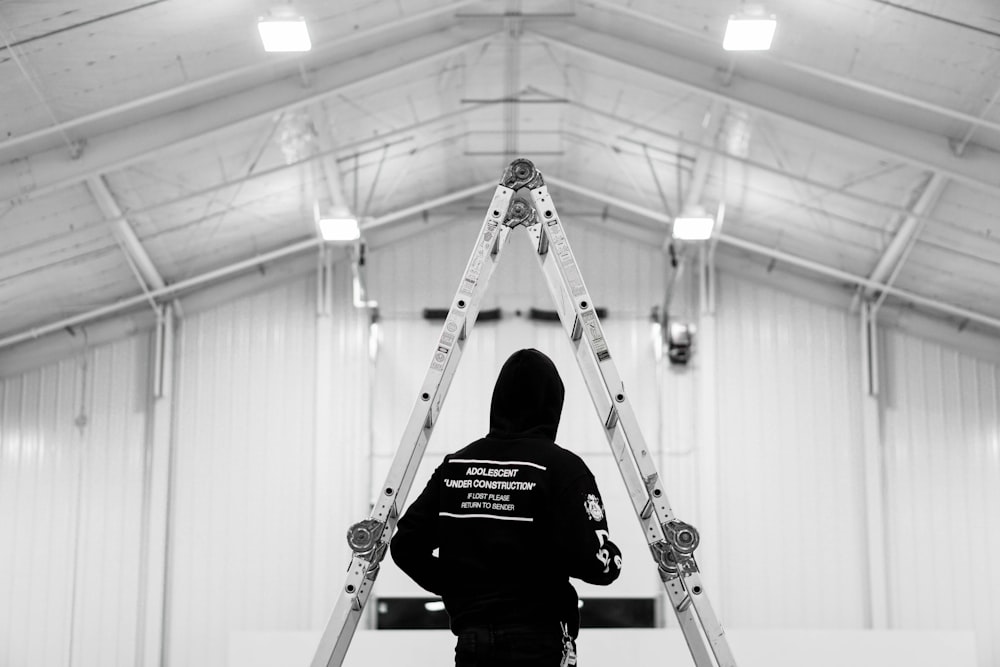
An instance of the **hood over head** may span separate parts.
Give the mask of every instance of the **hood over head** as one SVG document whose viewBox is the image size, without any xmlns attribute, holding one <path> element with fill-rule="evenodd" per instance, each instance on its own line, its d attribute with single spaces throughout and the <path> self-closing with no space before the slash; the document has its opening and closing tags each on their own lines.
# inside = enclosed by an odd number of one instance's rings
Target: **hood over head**
<svg viewBox="0 0 1000 667">
<path fill-rule="evenodd" d="M 522 349 L 511 355 L 501 368 L 493 393 L 490 418 L 490 436 L 504 438 L 529 437 L 540 437 L 555 440 L 564 400 L 564 387 L 556 367 L 549 357 L 535 349 Z"/>
</svg>

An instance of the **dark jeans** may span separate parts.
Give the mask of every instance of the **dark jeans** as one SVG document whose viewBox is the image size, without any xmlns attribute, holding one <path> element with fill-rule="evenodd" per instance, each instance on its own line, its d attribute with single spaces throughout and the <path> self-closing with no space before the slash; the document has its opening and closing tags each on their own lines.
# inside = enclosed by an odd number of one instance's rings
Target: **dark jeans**
<svg viewBox="0 0 1000 667">
<path fill-rule="evenodd" d="M 492 626 L 465 630 L 457 636 L 455 667 L 560 667 L 563 663 L 564 635 L 558 627 L 548 630 L 529 627 L 505 627 Z M 575 660 L 566 664 L 576 665 Z"/>
</svg>

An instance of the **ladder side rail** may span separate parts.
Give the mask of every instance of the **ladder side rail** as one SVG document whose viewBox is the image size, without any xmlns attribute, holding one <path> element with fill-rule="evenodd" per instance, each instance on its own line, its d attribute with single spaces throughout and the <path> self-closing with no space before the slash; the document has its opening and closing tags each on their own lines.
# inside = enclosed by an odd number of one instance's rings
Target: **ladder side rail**
<svg viewBox="0 0 1000 667">
<path fill-rule="evenodd" d="M 729 646 L 721 623 L 716 615 L 703 586 L 700 572 L 696 568 L 694 572 L 684 575 L 686 589 L 692 592 L 691 598 L 693 606 L 701 621 L 701 625 L 713 653 L 720 667 L 736 667 L 736 660 Z"/>
<path fill-rule="evenodd" d="M 373 587 L 380 561 L 384 556 L 403 505 L 408 494 L 461 357 L 465 342 L 474 325 L 491 277 L 509 237 L 510 228 L 503 224 L 513 191 L 502 185 L 498 185 L 433 353 L 432 360 L 385 481 L 369 518 L 382 524 L 377 543 L 369 553 L 353 555 L 348 570 L 347 580 L 339 595 L 313 658 L 312 667 L 333 667 L 341 665 Z"/>
<path fill-rule="evenodd" d="M 531 191 L 539 223 L 528 228 L 530 237 L 564 327 L 576 349 L 576 358 L 600 418 L 605 422 L 605 432 L 647 541 L 651 545 L 663 542 L 662 526 L 675 518 L 651 455 L 647 447 L 611 356 L 592 302 L 547 189 L 543 186 Z M 705 645 L 707 640 L 720 665 L 735 665 L 723 637 L 724 633 L 704 595 L 693 557 L 688 555 L 694 572 L 683 578 L 676 575 L 662 577 L 692 655 L 699 666 L 713 665 Z"/>
<path fill-rule="evenodd" d="M 444 323 L 433 353 L 430 364 L 380 495 L 380 499 L 373 508 L 372 517 L 381 521 L 387 519 L 393 506 L 401 511 L 424 450 L 412 451 L 411 443 L 416 442 L 418 434 L 428 428 L 431 433 L 436 423 L 461 356 L 465 341 L 473 327 L 490 280 L 511 231 L 502 223 L 514 191 L 499 184 L 497 188 Z"/>
<path fill-rule="evenodd" d="M 675 518 L 651 453 L 643 437 L 634 414 L 628 394 L 608 351 L 607 343 L 593 304 L 547 188 L 543 185 L 530 191 L 540 224 L 540 233 L 547 237 L 539 243 L 548 250 L 545 254 L 557 269 L 561 278 L 558 282 L 570 293 L 575 318 L 573 326 L 586 341 L 593 356 L 606 393 L 614 398 L 614 416 L 604 416 L 605 419 L 613 419 L 622 424 L 633 458 L 648 492 L 651 507 L 663 525 Z M 543 271 L 548 279 L 548 272 L 543 262 Z"/>
<path fill-rule="evenodd" d="M 650 546 L 664 543 L 662 527 L 655 514 L 649 510 L 649 492 L 638 471 L 621 422 L 617 421 L 608 429 L 608 421 L 614 414 L 614 400 L 597 366 L 597 359 L 586 339 L 581 336 L 573 340 L 576 312 L 573 299 L 568 297 L 565 283 L 549 253 L 538 253 L 539 247 L 545 247 L 544 234 L 540 224 L 527 227 L 530 240 L 554 301 L 557 305 L 560 319 L 574 349 L 574 355 L 599 417 L 605 425 L 604 431 L 645 538 Z M 714 667 L 705 639 L 706 633 L 701 626 L 683 582 L 676 576 L 670 579 L 663 578 L 663 583 L 691 654 L 697 667 Z"/>
<path fill-rule="evenodd" d="M 600 417 L 607 423 L 614 421 L 614 429 L 605 431 L 647 540 L 651 545 L 662 541 L 662 530 L 655 529 L 676 520 L 651 453 L 647 447 L 623 382 L 611 357 L 591 298 L 582 278 L 552 201 L 544 187 L 532 191 L 538 219 L 544 221 L 534 229 L 528 228 L 536 249 L 547 249 L 538 258 L 557 304 L 572 304 L 573 316 L 564 308 L 559 308 L 560 318 L 571 337 L 577 332 L 576 357 Z M 686 622 L 681 616 L 690 616 L 692 607 L 698 616 L 700 627 L 719 665 L 726 667 L 735 666 L 735 661 L 724 637 L 724 631 L 708 599 L 694 556 L 690 554 L 685 557 L 688 566 L 670 580 L 667 591 L 683 627 Z M 702 642 L 692 643 L 692 633 L 685 631 L 692 652 L 703 649 Z M 629 449 L 631 457 L 625 456 L 624 447 Z M 642 482 L 637 482 L 634 465 Z M 572 296 L 566 293 L 573 288 Z"/>
</svg>

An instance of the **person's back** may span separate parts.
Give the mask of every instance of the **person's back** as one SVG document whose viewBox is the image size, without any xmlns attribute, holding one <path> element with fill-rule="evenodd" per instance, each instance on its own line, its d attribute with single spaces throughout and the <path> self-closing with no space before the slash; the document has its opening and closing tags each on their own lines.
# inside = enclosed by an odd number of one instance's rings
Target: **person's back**
<svg viewBox="0 0 1000 667">
<path fill-rule="evenodd" d="M 564 388 L 552 361 L 536 350 L 522 350 L 509 357 L 499 375 L 492 400 L 489 435 L 446 457 L 422 492 L 400 520 L 390 548 L 394 561 L 422 587 L 442 597 L 458 640 L 455 663 L 461 667 L 492 665 L 545 665 L 574 664 L 565 657 L 578 631 L 578 603 L 569 576 L 600 585 L 612 583 L 621 571 L 620 551 L 610 540 L 602 503 L 592 474 L 579 457 L 554 443 L 563 402 Z"/>
</svg>

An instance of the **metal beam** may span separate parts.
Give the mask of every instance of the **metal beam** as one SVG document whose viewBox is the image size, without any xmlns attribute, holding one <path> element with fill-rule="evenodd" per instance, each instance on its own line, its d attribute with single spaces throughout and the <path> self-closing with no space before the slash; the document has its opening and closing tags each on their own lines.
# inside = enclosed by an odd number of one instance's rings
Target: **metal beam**
<svg viewBox="0 0 1000 667">
<path fill-rule="evenodd" d="M 898 227 L 892 239 L 880 257 L 869 277 L 873 281 L 891 285 L 897 276 L 922 227 L 924 219 L 934 207 L 947 183 L 947 178 L 935 172 L 925 181 L 918 196 Z M 852 312 L 856 306 L 857 294 L 852 302 Z M 873 291 L 867 290 L 865 296 L 873 296 Z"/>
<path fill-rule="evenodd" d="M 244 176 L 195 190 L 187 191 L 176 197 L 146 205 L 132 210 L 133 215 L 143 214 L 169 207 L 194 198 L 210 195 L 215 192 L 261 179 L 305 166 L 327 157 L 338 160 L 337 152 L 357 151 L 370 144 L 379 144 L 383 147 L 414 140 L 412 136 L 405 136 L 410 133 L 426 127 L 432 127 L 485 108 L 485 105 L 472 106 L 449 112 L 403 127 L 387 131 L 375 137 L 367 138 L 341 145 L 338 149 L 327 152 L 321 150 L 305 158 L 248 174 Z M 373 150 L 366 148 L 361 153 Z"/>
<path fill-rule="evenodd" d="M 624 126 L 644 132 L 650 135 L 695 148 L 702 151 L 710 152 L 716 157 L 725 159 L 754 169 L 786 178 L 790 180 L 862 203 L 878 207 L 889 212 L 908 213 L 907 209 L 896 204 L 883 201 L 845 189 L 843 185 L 836 186 L 810 179 L 764 163 L 732 154 L 718 147 L 687 138 L 682 135 L 665 132 L 653 126 L 616 115 L 579 102 L 570 102 L 572 106 L 582 109 L 591 114 L 606 118 Z M 676 155 L 673 151 L 643 141 L 626 136 L 618 136 L 619 140 L 672 156 Z"/>
<path fill-rule="evenodd" d="M 693 169 L 690 182 L 681 207 L 682 212 L 687 208 L 700 205 L 715 154 L 713 150 L 708 150 L 699 146 L 696 151 Z M 702 134 L 698 142 L 703 146 L 717 147 L 718 139 L 722 118 L 725 112 L 725 106 L 719 99 L 714 99 L 706 113 L 706 117 L 702 126 Z"/>
<path fill-rule="evenodd" d="M 147 291 L 150 286 L 156 289 L 163 288 L 166 284 L 130 224 L 107 185 L 103 176 L 94 176 L 87 179 L 87 186 L 106 219 L 112 227 L 113 234 L 131 264 L 138 272 L 137 278 L 143 291 Z"/>
<path fill-rule="evenodd" d="M 835 268 L 831 267 L 727 234 L 720 234 L 714 237 L 724 244 L 783 262 L 851 284 L 887 293 L 906 301 L 924 306 L 939 312 L 987 325 L 1000 331 L 1000 318 L 994 317 L 904 290 Z M 651 220 L 663 223 L 665 229 L 672 219 L 661 212 L 648 209 L 564 180 L 546 175 L 546 183 L 631 212 Z"/>
<path fill-rule="evenodd" d="M 479 193 L 495 189 L 498 181 L 493 180 L 456 191 L 446 195 L 425 201 L 367 221 L 362 226 L 362 233 L 387 226 L 393 223 L 435 208 L 451 203 L 465 199 Z"/>
<path fill-rule="evenodd" d="M 442 31 L 437 33 L 421 35 L 388 48 L 379 48 L 312 71 L 312 88 L 303 88 L 295 78 L 276 80 L 206 101 L 89 138 L 87 151 L 77 160 L 68 159 L 62 149 L 54 149 L 0 165 L 0 199 L 20 200 L 38 196 L 79 182 L 91 176 L 116 170 L 166 151 L 197 141 L 203 145 L 207 137 L 220 130 L 256 121 L 282 111 L 303 107 L 341 92 L 442 59 L 488 40 L 495 33 Z"/>
<path fill-rule="evenodd" d="M 1000 172 L 1000 158 L 985 151 L 970 152 L 960 158 L 947 149 L 947 138 L 847 109 L 833 107 L 828 102 L 810 98 L 766 84 L 736 77 L 728 86 L 718 82 L 715 68 L 670 54 L 584 29 L 570 27 L 555 36 L 536 26 L 531 32 L 543 41 L 566 51 L 602 60 L 671 84 L 686 91 L 746 107 L 779 120 L 823 133 L 841 142 L 849 142 L 859 151 L 872 151 L 928 171 L 937 172 L 975 189 L 1000 197 L 1000 184 L 995 175 Z"/>
<path fill-rule="evenodd" d="M 324 242 L 319 238 L 309 238 L 205 273 L 185 280 L 174 283 L 82 313 L 5 337 L 0 339 L 0 349 L 8 347 L 123 312 L 140 305 L 150 299 L 156 300 L 175 296 L 185 291 L 205 286 L 267 263 L 291 257 L 320 247 Z M 496 181 L 468 188 L 375 218 L 362 228 L 362 232 L 385 226 L 395 221 L 496 187 Z"/>
<path fill-rule="evenodd" d="M 755 61 L 764 61 L 805 74 L 812 78 L 846 87 L 862 93 L 888 100 L 916 109 L 933 113 L 942 117 L 963 121 L 974 127 L 981 127 L 1000 132 L 1000 123 L 985 118 L 985 113 L 977 116 L 902 94 L 885 88 L 811 66 L 789 60 L 776 51 L 753 53 Z M 682 25 L 661 17 L 638 11 L 609 0 L 581 0 L 583 4 L 601 8 L 630 17 L 644 24 L 658 26 L 687 36 L 710 45 L 717 50 L 720 44 L 718 35 Z"/>
<path fill-rule="evenodd" d="M 360 215 L 349 202 L 344 194 L 342 175 L 335 155 L 336 147 L 330 128 L 325 106 L 321 100 L 310 108 L 312 120 L 318 135 L 320 162 L 326 185 L 326 192 L 333 206 L 352 210 L 355 215 Z"/>
<path fill-rule="evenodd" d="M 115 128 L 133 124 L 200 103 L 220 95 L 220 90 L 229 93 L 262 85 L 277 78 L 298 77 L 302 67 L 316 67 L 340 57 L 345 53 L 371 51 L 370 40 L 397 32 L 451 13 L 476 0 L 456 0 L 431 9 L 407 16 L 358 32 L 340 36 L 336 40 L 317 45 L 308 53 L 291 56 L 272 54 L 249 65 L 232 69 L 150 95 L 132 100 L 0 142 L 0 162 L 5 162 L 49 150 L 70 137 L 84 138 L 103 134 Z M 428 32 L 425 26 L 420 26 L 416 32 Z M 392 42 L 394 36 L 385 41 Z"/>
</svg>

